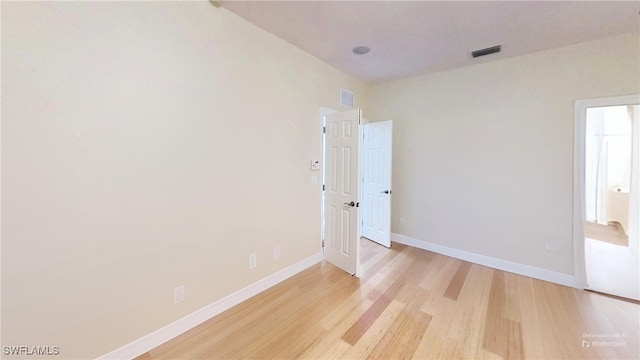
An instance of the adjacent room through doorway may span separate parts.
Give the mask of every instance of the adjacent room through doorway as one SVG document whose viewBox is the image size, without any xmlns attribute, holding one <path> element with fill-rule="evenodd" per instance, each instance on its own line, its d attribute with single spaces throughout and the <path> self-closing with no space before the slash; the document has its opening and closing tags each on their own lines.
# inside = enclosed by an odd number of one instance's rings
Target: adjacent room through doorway
<svg viewBox="0 0 640 360">
<path fill-rule="evenodd" d="M 610 106 L 588 106 L 584 107 L 584 145 L 583 149 L 584 159 L 584 252 L 586 283 L 587 289 L 636 300 L 640 300 L 640 283 L 638 252 L 638 223 L 640 219 L 638 206 L 638 157 L 639 106 L 633 103 L 619 104 L 614 100 Z"/>
</svg>

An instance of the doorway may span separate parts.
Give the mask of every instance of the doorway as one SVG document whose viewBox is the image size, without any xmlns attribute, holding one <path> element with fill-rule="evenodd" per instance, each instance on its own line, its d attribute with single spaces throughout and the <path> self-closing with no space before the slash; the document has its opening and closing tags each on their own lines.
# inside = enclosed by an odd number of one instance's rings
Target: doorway
<svg viewBox="0 0 640 360">
<path fill-rule="evenodd" d="M 322 109 L 322 167 L 321 226 L 322 252 L 326 260 L 353 275 L 359 275 L 360 243 L 363 232 L 367 231 L 367 237 L 385 246 L 390 248 L 390 222 L 391 176 L 391 139 L 392 121 L 370 123 L 361 117 L 361 111 L 357 109 L 341 112 L 337 112 L 327 109 Z M 362 189 L 366 189 L 373 195 L 366 199 Z"/>
<path fill-rule="evenodd" d="M 640 219 L 640 186 L 638 182 L 640 130 L 639 118 L 640 114 L 640 102 L 637 96 L 584 100 L 576 102 L 576 151 L 577 177 L 575 212 L 580 217 L 574 217 L 574 231 L 577 248 L 576 257 L 576 265 L 583 263 L 584 269 L 576 269 L 576 274 L 581 275 L 583 288 L 640 301 L 640 276 L 638 252 L 638 230 Z"/>
<path fill-rule="evenodd" d="M 390 234 L 391 216 L 391 198 L 392 194 L 391 183 L 392 157 L 392 120 L 362 124 L 363 129 L 361 141 L 362 145 L 361 186 L 362 236 L 388 248 L 391 246 Z"/>
</svg>

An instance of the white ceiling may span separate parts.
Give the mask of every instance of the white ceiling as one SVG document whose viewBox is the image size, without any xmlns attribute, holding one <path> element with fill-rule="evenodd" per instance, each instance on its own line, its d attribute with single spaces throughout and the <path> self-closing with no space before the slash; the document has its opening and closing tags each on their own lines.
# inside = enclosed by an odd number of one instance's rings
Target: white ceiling
<svg viewBox="0 0 640 360">
<path fill-rule="evenodd" d="M 640 2 L 633 1 L 428 1 L 223 1 L 221 6 L 321 59 L 339 69 L 369 83 L 379 83 L 533 52 L 639 30 L 639 18 Z M 470 51 L 501 44 L 503 52 L 472 60 Z M 353 48 L 362 45 L 372 48 L 369 54 L 358 56 L 352 53 Z"/>
</svg>

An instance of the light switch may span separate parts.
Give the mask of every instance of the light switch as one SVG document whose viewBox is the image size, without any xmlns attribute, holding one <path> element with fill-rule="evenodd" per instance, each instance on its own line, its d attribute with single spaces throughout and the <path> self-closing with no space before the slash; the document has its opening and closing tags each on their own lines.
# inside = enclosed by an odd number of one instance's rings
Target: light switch
<svg viewBox="0 0 640 360">
<path fill-rule="evenodd" d="M 319 160 L 311 160 L 311 169 L 312 171 L 316 171 L 320 170 L 320 164 Z"/>
</svg>

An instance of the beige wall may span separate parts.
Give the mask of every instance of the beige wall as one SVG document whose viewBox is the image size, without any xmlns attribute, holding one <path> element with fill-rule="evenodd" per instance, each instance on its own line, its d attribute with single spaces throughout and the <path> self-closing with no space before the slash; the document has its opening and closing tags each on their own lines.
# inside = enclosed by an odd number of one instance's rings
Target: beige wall
<svg viewBox="0 0 640 360">
<path fill-rule="evenodd" d="M 2 345 L 59 345 L 64 358 L 93 358 L 126 344 L 258 280 L 320 251 L 320 185 L 310 185 L 310 160 L 321 158 L 319 107 L 341 109 L 337 103 L 340 87 L 355 91 L 357 106 L 366 108 L 367 87 L 287 43 L 205 2 L 66 2 L 2 3 Z M 186 285 L 186 302 L 173 305 L 173 288 Z M 248 253 L 257 252 L 258 268 L 248 270 Z M 282 261 L 272 261 L 273 245 L 282 245 Z"/>
<path fill-rule="evenodd" d="M 369 114 L 372 120 L 394 120 L 392 231 L 409 237 L 479 254 L 529 265 L 566 274 L 573 274 L 572 213 L 574 100 L 638 93 L 640 74 L 639 36 L 634 33 L 605 39 L 418 77 L 377 86 L 372 89 Z M 547 241 L 557 246 L 558 252 L 544 251 Z"/>
</svg>

